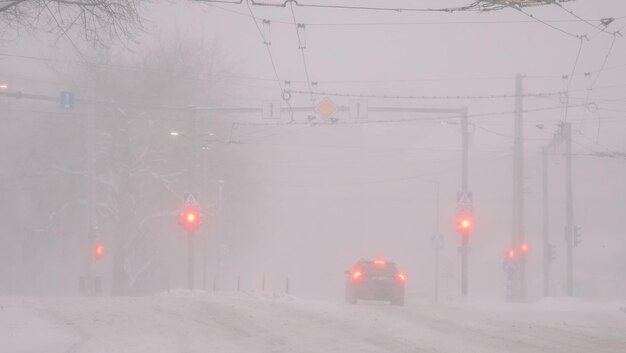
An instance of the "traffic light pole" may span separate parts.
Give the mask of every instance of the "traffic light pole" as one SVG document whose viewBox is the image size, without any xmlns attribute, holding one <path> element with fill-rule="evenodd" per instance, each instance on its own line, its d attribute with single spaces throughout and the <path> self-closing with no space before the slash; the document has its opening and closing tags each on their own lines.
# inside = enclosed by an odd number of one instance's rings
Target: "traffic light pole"
<svg viewBox="0 0 626 353">
<path fill-rule="evenodd" d="M 513 216 L 512 239 L 512 245 L 513 249 L 519 249 L 524 242 L 524 220 L 524 199 L 523 170 L 524 166 L 523 153 L 523 75 L 516 75 L 515 90 L 516 94 L 514 126 L 514 139 L 513 192 Z M 520 254 L 518 284 L 513 286 L 519 290 L 516 297 L 521 301 L 525 301 L 526 287 L 526 280 L 525 271 L 527 254 Z"/>
<path fill-rule="evenodd" d="M 95 99 L 98 95 L 98 87 L 99 75 L 95 70 L 91 72 L 93 74 L 94 86 L 92 91 L 94 99 L 90 105 L 90 111 L 87 115 L 87 159 L 86 163 L 87 175 L 87 233 L 88 238 L 86 242 L 87 244 L 86 254 L 88 254 L 87 262 L 86 275 L 84 281 L 84 289 L 88 295 L 93 295 L 95 291 L 94 280 L 95 271 L 94 267 L 95 256 L 94 251 L 96 243 L 95 238 L 96 234 L 95 207 L 95 160 L 96 132 L 95 134 L 96 108 Z"/>
<path fill-rule="evenodd" d="M 542 227 L 543 253 L 543 293 L 545 298 L 550 295 L 550 272 L 551 250 L 551 246 L 549 238 L 549 219 L 548 202 L 549 198 L 548 191 L 548 154 L 550 147 L 549 145 L 542 147 Z"/>
<path fill-rule="evenodd" d="M 195 231 L 191 230 L 188 233 L 188 262 L 187 275 L 188 288 L 191 292 L 194 287 L 194 244 L 193 244 L 195 236 Z"/>
<path fill-rule="evenodd" d="M 467 109 L 464 109 L 461 117 L 462 139 L 462 193 L 468 193 L 468 159 L 469 139 L 468 118 Z M 469 231 L 467 235 L 462 236 L 461 256 L 462 256 L 461 290 L 463 298 L 468 296 L 468 255 L 469 247 L 468 249 Z"/>
<path fill-rule="evenodd" d="M 566 151 L 565 150 L 566 158 L 566 223 L 565 230 L 566 248 L 567 246 L 566 255 L 567 288 L 567 296 L 573 296 L 573 259 L 574 237 L 573 203 L 572 176 L 572 144 L 571 123 L 566 122 L 563 126 L 563 136 L 565 141 Z"/>
</svg>

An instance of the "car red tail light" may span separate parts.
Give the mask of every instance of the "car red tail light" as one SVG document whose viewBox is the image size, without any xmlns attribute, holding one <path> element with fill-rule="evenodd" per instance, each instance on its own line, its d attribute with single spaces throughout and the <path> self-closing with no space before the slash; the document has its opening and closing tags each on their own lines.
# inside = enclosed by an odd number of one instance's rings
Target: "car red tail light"
<svg viewBox="0 0 626 353">
<path fill-rule="evenodd" d="M 352 275 L 352 279 L 355 281 L 356 281 L 360 280 L 363 276 L 363 273 L 361 271 L 355 270 L 357 271 L 353 271 Z"/>
<path fill-rule="evenodd" d="M 405 274 L 401 273 L 397 273 L 396 278 L 397 276 L 398 281 L 402 282 L 400 283 L 404 283 L 406 282 L 406 278 Z"/>
</svg>

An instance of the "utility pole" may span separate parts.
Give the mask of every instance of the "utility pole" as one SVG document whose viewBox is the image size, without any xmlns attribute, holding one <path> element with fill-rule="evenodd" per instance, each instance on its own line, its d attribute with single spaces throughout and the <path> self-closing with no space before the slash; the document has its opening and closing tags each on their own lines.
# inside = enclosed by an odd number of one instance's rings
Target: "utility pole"
<svg viewBox="0 0 626 353">
<path fill-rule="evenodd" d="M 565 235 L 567 251 L 566 249 L 567 296 L 573 296 L 573 257 L 574 239 L 573 235 L 574 231 L 573 199 L 572 178 L 572 142 L 571 123 L 565 122 L 563 125 L 563 137 L 565 141 L 566 167 L 566 218 Z"/>
<path fill-rule="evenodd" d="M 469 139 L 468 118 L 467 109 L 464 109 L 461 117 L 462 141 L 462 193 L 465 194 L 469 193 L 468 186 L 468 159 Z M 466 235 L 462 236 L 461 256 L 462 254 L 462 279 L 461 288 L 463 297 L 467 297 L 468 293 L 468 254 L 469 250 L 468 246 L 469 234 L 469 229 Z"/>
<path fill-rule="evenodd" d="M 514 147 L 513 186 L 513 216 L 512 239 L 512 249 L 520 249 L 524 241 L 524 184 L 523 180 L 524 176 L 523 145 L 523 77 L 520 73 L 516 75 L 515 92 L 516 96 L 515 105 L 514 132 Z M 525 275 L 526 259 L 526 255 L 521 255 L 520 261 L 518 281 L 517 285 L 513 285 L 519 290 L 516 296 L 519 301 L 525 301 L 526 291 L 526 280 Z"/>
</svg>

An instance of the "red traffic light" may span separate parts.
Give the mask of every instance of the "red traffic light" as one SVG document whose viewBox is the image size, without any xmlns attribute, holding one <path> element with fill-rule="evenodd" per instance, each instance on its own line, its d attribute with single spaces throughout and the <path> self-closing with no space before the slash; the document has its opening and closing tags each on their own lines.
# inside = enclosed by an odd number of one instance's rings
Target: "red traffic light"
<svg viewBox="0 0 626 353">
<path fill-rule="evenodd" d="M 105 250 L 104 245 L 100 244 L 96 244 L 94 247 L 94 256 L 97 258 L 101 258 L 104 256 L 105 252 Z"/>
<path fill-rule="evenodd" d="M 528 253 L 529 248 L 527 242 L 526 244 L 525 242 L 521 244 L 520 248 L 522 253 L 524 254 Z"/>
<path fill-rule="evenodd" d="M 198 228 L 199 226 L 200 213 L 194 208 L 189 208 L 184 211 L 181 216 L 181 224 L 188 230 L 194 230 Z"/>
<path fill-rule="evenodd" d="M 507 253 L 507 258 L 510 260 L 514 260 L 516 256 L 516 253 L 514 249 L 509 249 L 509 251 Z"/>
<path fill-rule="evenodd" d="M 473 221 L 470 215 L 466 214 L 462 214 L 458 216 L 457 221 L 457 231 L 461 233 L 461 234 L 465 236 L 469 234 L 473 225 Z"/>
</svg>

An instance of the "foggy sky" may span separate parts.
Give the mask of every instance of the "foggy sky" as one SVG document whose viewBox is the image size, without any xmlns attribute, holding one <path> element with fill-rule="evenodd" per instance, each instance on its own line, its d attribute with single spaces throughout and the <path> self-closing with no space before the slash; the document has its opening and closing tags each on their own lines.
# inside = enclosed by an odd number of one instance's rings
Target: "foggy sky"
<svg viewBox="0 0 626 353">
<path fill-rule="evenodd" d="M 439 121 L 321 126 L 238 127 L 233 135 L 244 143 L 215 147 L 225 184 L 224 213 L 216 223 L 210 254 L 216 256 L 225 243 L 224 286 L 233 289 L 236 276 L 244 276 L 250 288 L 264 274 L 280 289 L 284 277 L 292 277 L 294 291 L 301 296 L 338 299 L 343 291 L 343 272 L 361 257 L 383 256 L 394 260 L 409 276 L 409 290 L 430 296 L 434 257 L 428 241 L 436 229 L 434 179 L 440 183 L 441 197 L 439 229 L 446 239 L 442 259 L 442 289 L 447 296 L 457 296 L 460 264 L 457 248 L 461 243 L 454 229 L 456 194 L 460 187 L 460 132 L 453 115 L 445 124 Z M 571 107 L 566 118 L 574 124 L 575 153 L 626 151 L 625 85 L 626 39 L 618 36 L 593 91 L 583 73 L 591 71 L 594 80 L 606 57 L 614 37 L 602 32 L 589 40 L 578 40 L 511 10 L 488 13 L 395 13 L 294 8 L 297 23 L 307 23 L 305 55 L 311 81 L 319 82 L 314 91 L 375 95 L 455 96 L 460 95 L 513 95 L 516 74 L 525 74 L 524 88 L 527 93 L 559 92 L 567 86 L 560 76 L 574 74 L 569 93 L 575 103 L 594 102 L 601 108 L 597 113 Z M 511 240 L 513 114 L 477 116 L 484 113 L 514 111 L 514 99 L 404 100 L 370 98 L 369 107 L 409 107 L 468 108 L 472 124 L 469 186 L 474 195 L 477 225 L 470 244 L 471 291 L 475 296 L 501 297 L 505 283 L 500 261 Z M 150 32 L 141 36 L 138 44 L 127 44 L 136 51 L 155 40 L 154 32 L 218 40 L 221 59 L 239 79 L 231 79 L 227 91 L 234 95 L 216 103 L 224 107 L 260 107 L 266 100 L 280 100 L 280 91 L 265 47 L 245 5 L 203 5 L 177 1 L 150 6 L 146 15 Z M 599 298 L 625 296 L 626 241 L 623 236 L 623 216 L 626 212 L 625 160 L 580 156 L 574 159 L 575 220 L 583 228 L 583 243 L 576 251 L 576 277 L 581 285 L 581 295 Z M 564 113 L 557 110 L 525 113 L 525 233 L 533 250 L 529 265 L 529 297 L 541 294 L 541 147 L 549 141 Z M 253 7 L 255 17 L 271 19 L 271 49 L 280 81 L 292 80 L 291 89 L 307 90 L 306 77 L 290 9 Z M 8 81 L 13 89 L 54 95 L 68 87 L 43 62 L 0 55 L 0 81 Z M 564 151 L 561 147 L 550 160 L 551 236 L 558 249 L 554 271 L 554 294 L 564 294 Z M 21 34 L 17 40 L 0 43 L 0 53 L 53 58 L 77 58 L 63 38 L 56 45 L 48 36 Z M 565 5 L 585 19 L 626 16 L 624 1 L 577 1 Z M 226 140 L 232 121 L 264 122 L 259 115 L 209 117 L 211 129 Z M 545 7 L 528 10 L 541 19 L 576 20 L 559 8 Z M 547 98 L 524 98 L 525 110 L 561 106 L 558 95 Z M 573 33 L 588 33 L 592 28 L 579 21 L 553 24 Z M 292 106 L 311 106 L 325 97 L 294 94 Z M 368 120 L 416 118 L 412 115 L 369 113 Z M 442 1 L 397 1 L 398 6 L 442 6 Z M 521 23 L 450 24 L 449 22 L 525 21 Z M 338 105 L 348 105 L 353 98 L 328 96 Z M 617 19 L 607 30 L 623 29 L 626 19 Z M 414 24 L 358 26 L 349 23 L 412 23 Z M 184 253 L 184 243 L 174 241 L 179 257 Z M 133 57 L 119 44 L 114 47 L 122 56 Z M 88 56 L 97 53 L 86 45 L 80 45 Z M 210 262 L 212 275 L 217 270 L 214 257 Z M 307 118 L 301 113 L 294 118 L 301 122 Z M 336 116 L 350 122 L 348 113 Z M 452 6 L 464 1 L 445 1 Z M 594 142 L 600 125 L 599 142 Z"/>
</svg>

